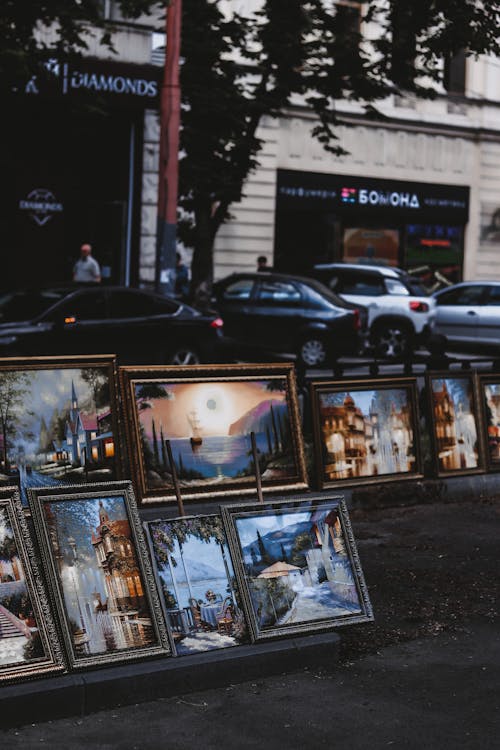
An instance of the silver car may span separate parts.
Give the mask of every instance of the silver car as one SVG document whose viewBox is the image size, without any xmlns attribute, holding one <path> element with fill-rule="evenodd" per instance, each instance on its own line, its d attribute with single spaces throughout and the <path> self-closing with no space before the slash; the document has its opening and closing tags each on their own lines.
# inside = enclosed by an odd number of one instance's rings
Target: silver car
<svg viewBox="0 0 500 750">
<path fill-rule="evenodd" d="M 468 349 L 473 348 L 500 348 L 500 281 L 475 281 L 460 283 L 434 293 L 434 297 L 436 304 L 436 312 L 434 324 L 434 333 L 445 335 L 453 348 L 462 345 Z"/>
</svg>

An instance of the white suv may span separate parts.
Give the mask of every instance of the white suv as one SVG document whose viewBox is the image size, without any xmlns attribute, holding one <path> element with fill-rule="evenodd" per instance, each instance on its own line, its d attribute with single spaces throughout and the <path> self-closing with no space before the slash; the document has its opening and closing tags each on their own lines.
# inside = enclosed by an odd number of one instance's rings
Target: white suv
<svg viewBox="0 0 500 750">
<path fill-rule="evenodd" d="M 426 294 L 425 290 L 403 270 L 388 266 L 378 266 L 366 264 L 331 263 L 315 265 L 310 274 L 347 301 L 364 305 L 368 311 L 368 322 L 370 342 L 378 356 L 393 358 L 404 357 L 427 338 L 432 331 L 436 307 L 434 299 Z"/>
</svg>

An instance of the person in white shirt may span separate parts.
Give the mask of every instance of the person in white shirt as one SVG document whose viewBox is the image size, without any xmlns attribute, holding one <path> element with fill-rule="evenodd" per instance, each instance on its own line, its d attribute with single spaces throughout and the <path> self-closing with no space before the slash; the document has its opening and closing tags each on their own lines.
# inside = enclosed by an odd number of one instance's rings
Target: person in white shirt
<svg viewBox="0 0 500 750">
<path fill-rule="evenodd" d="M 99 264 L 92 255 L 92 248 L 90 244 L 86 243 L 81 245 L 80 252 L 80 257 L 73 266 L 73 281 L 76 283 L 84 284 L 101 283 L 101 272 Z"/>
</svg>

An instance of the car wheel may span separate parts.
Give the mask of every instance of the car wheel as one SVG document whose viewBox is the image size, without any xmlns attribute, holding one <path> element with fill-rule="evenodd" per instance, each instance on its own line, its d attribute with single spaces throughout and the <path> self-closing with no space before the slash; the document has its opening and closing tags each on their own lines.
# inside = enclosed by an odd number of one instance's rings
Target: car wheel
<svg viewBox="0 0 500 750">
<path fill-rule="evenodd" d="M 306 367 L 317 367 L 326 363 L 328 358 L 328 353 L 326 345 L 324 341 L 321 337 L 311 336 L 302 340 L 298 353 L 298 358 L 301 364 Z"/>
<path fill-rule="evenodd" d="M 410 330 L 403 324 L 396 322 L 388 322 L 379 325 L 374 328 L 371 338 L 376 356 L 392 359 L 404 357 L 412 351 L 412 336 Z"/>
<path fill-rule="evenodd" d="M 196 365 L 201 363 L 201 359 L 197 351 L 189 346 L 184 347 L 180 347 L 168 355 L 167 360 L 167 364 L 184 366 L 187 365 Z"/>
</svg>

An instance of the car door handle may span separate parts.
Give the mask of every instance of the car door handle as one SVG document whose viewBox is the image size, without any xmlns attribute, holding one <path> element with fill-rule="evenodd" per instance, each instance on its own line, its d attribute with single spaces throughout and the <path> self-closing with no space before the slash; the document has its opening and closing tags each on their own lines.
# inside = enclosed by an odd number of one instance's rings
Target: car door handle
<svg viewBox="0 0 500 750">
<path fill-rule="evenodd" d="M 470 309 L 467 313 L 467 315 L 471 316 L 475 316 L 478 314 L 475 311 L 471 310 Z"/>
</svg>

